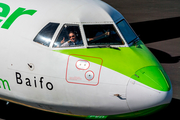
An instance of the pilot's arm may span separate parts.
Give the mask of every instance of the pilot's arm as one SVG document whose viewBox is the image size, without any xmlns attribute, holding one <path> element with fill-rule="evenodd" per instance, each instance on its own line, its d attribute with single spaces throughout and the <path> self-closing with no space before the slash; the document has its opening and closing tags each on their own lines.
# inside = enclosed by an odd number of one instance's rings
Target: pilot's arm
<svg viewBox="0 0 180 120">
<path fill-rule="evenodd" d="M 98 40 L 102 38 L 104 38 L 110 35 L 110 32 L 108 31 L 103 34 L 96 36 L 92 38 L 87 38 L 87 41 Z"/>
<path fill-rule="evenodd" d="M 69 46 L 70 41 L 68 41 L 64 43 L 60 46 L 66 47 Z"/>
</svg>

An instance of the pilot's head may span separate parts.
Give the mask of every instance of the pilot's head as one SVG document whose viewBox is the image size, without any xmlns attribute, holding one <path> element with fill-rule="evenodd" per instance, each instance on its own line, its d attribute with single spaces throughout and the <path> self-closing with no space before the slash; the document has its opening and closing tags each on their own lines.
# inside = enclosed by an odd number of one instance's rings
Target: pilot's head
<svg viewBox="0 0 180 120">
<path fill-rule="evenodd" d="M 76 40 L 76 36 L 75 33 L 71 31 L 70 33 L 69 31 L 69 39 L 73 42 L 77 41 Z"/>
</svg>

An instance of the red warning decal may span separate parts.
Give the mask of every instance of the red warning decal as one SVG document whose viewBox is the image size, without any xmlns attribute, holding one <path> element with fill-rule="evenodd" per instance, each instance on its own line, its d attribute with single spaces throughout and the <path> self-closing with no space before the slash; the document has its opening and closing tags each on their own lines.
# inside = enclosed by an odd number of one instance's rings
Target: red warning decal
<svg viewBox="0 0 180 120">
<path fill-rule="evenodd" d="M 68 83 L 79 84 L 84 85 L 88 85 L 97 86 L 99 83 L 100 76 L 103 60 L 100 58 L 91 56 L 77 55 L 76 55 L 72 54 L 74 55 L 69 55 L 67 63 L 66 72 L 66 76 L 65 78 Z M 96 61 L 96 63 L 95 63 L 88 61 L 88 57 L 89 58 L 94 61 Z M 79 59 L 82 58 L 84 59 Z"/>
<path fill-rule="evenodd" d="M 90 62 L 85 60 L 78 60 L 76 63 L 76 68 L 80 70 L 87 70 L 90 66 Z"/>
</svg>

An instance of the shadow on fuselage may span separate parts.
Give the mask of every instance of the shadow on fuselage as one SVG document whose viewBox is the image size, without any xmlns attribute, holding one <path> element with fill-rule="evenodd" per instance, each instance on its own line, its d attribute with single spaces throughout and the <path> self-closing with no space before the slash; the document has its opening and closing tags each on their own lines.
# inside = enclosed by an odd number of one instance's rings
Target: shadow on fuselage
<svg viewBox="0 0 180 120">
<path fill-rule="evenodd" d="M 62 115 L 48 112 L 42 111 L 36 109 L 30 108 L 20 105 L 12 103 L 9 103 L 7 106 L 7 102 L 3 101 L 0 100 L 0 120 L 65 120 L 69 119 L 78 120 L 83 120 L 82 118 L 78 118 L 69 116 Z"/>
<path fill-rule="evenodd" d="M 8 104 L 10 105 L 6 105 L 6 102 L 2 101 L 0 101 L 0 119 L 9 120 L 16 120 L 14 119 L 23 120 L 37 120 L 41 119 L 46 120 L 55 120 L 59 119 L 64 120 L 68 119 L 79 120 L 84 120 L 81 118 L 76 118 L 68 116 L 61 115 L 52 113 L 45 112 L 33 109 L 18 105 L 11 103 Z M 179 114 L 177 112 L 178 108 L 180 108 L 180 100 L 178 99 L 173 98 L 171 102 L 168 107 L 158 112 L 148 116 L 135 118 L 131 120 L 144 120 L 161 119 L 166 117 L 170 117 L 171 115 L 171 119 L 180 117 L 179 116 Z"/>
</svg>

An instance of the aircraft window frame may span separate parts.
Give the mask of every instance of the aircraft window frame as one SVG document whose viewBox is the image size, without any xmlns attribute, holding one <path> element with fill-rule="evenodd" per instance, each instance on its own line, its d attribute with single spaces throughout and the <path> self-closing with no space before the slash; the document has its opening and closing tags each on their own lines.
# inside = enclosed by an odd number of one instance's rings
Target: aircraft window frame
<svg viewBox="0 0 180 120">
<path fill-rule="evenodd" d="M 72 24 L 66 23 L 62 25 L 60 29 L 60 31 L 58 31 L 58 33 L 53 43 L 52 48 L 71 48 L 80 47 L 84 47 L 85 44 L 83 40 L 83 36 L 81 28 L 81 25 L 79 24 Z M 74 35 L 72 34 L 75 34 L 75 39 L 76 39 L 75 43 L 72 42 L 69 37 L 70 33 L 73 37 Z M 65 40 L 64 41 L 64 42 L 61 41 Z"/>
<path fill-rule="evenodd" d="M 116 23 L 116 25 L 118 29 L 122 35 L 125 41 L 129 44 L 133 43 L 131 42 L 138 40 L 136 39 L 140 39 L 139 38 L 135 32 L 129 24 L 125 19 L 123 19 L 119 21 Z M 121 29 L 119 25 L 117 24 L 122 23 L 124 22 L 124 25 L 127 25 L 124 27 L 128 28 L 126 29 L 123 28 L 123 31 L 122 28 Z M 130 37 L 128 36 L 134 36 L 134 38 L 133 38 L 130 40 L 129 41 Z"/>
<path fill-rule="evenodd" d="M 35 42 L 45 46 L 49 47 L 53 39 L 53 37 L 57 29 L 60 24 L 60 23 L 49 22 L 49 23 L 44 26 L 39 32 L 33 40 Z"/>
<path fill-rule="evenodd" d="M 93 23 L 87 24 L 89 23 L 82 24 L 83 30 L 84 30 L 85 40 L 87 43 L 87 47 L 94 47 L 109 46 L 120 47 L 124 47 L 128 46 L 126 42 L 122 36 L 119 30 L 114 22 L 110 22 L 108 23 Z M 84 27 L 86 25 L 95 25 L 93 26 L 99 25 L 103 26 L 104 25 L 112 25 L 113 28 L 115 33 L 117 34 L 119 38 L 122 42 L 122 44 L 103 44 L 105 45 L 101 44 L 102 45 L 95 44 L 97 45 L 88 44 L 89 39 L 87 35 L 86 36 L 86 31 Z M 108 34 L 104 34 L 104 37 L 108 36 L 106 35 Z"/>
</svg>

